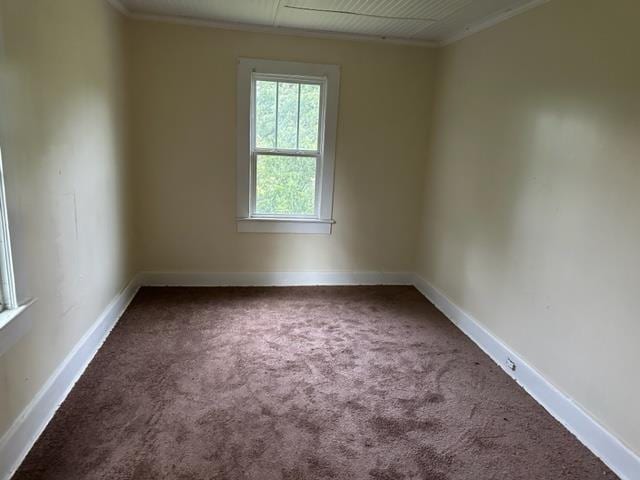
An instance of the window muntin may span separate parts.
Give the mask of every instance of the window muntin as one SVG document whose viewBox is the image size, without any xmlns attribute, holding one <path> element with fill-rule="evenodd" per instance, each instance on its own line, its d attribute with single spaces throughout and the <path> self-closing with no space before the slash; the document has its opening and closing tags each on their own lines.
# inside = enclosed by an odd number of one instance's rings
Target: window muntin
<svg viewBox="0 0 640 480">
<path fill-rule="evenodd" d="M 326 78 L 295 76 L 281 76 L 253 73 L 251 81 L 251 174 L 251 217 L 268 217 L 319 218 L 319 201 L 320 179 L 323 159 L 322 144 L 324 124 L 324 110 L 323 101 L 326 95 Z"/>
</svg>

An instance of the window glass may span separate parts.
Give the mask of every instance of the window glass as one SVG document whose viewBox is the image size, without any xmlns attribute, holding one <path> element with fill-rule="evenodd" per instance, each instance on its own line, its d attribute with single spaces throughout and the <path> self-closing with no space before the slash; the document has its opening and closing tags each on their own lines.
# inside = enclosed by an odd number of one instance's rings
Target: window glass
<svg viewBox="0 0 640 480">
<path fill-rule="evenodd" d="M 255 87 L 255 147 L 263 149 L 278 149 L 291 150 L 318 151 L 319 133 L 321 85 L 315 84 L 303 84 L 291 82 L 281 82 L 265 80 L 257 80 Z"/>
<path fill-rule="evenodd" d="M 256 82 L 255 97 L 255 140 L 257 148 L 275 148 L 276 140 L 276 96 L 277 82 L 260 80 Z"/>
<path fill-rule="evenodd" d="M 278 82 L 278 101 L 276 145 L 278 149 L 288 149 L 295 150 L 297 147 L 297 136 L 298 116 L 299 84 L 295 83 Z"/>
<path fill-rule="evenodd" d="M 320 85 L 308 84 L 301 84 L 300 89 L 299 135 L 298 146 L 298 150 L 309 150 L 318 151 L 319 116 L 320 110 Z"/>
<path fill-rule="evenodd" d="M 315 197 L 317 161 L 316 157 L 281 156 L 259 154 L 256 160 L 256 196 L 255 213 L 261 215 L 283 215 L 302 216 L 315 214 Z"/>
</svg>

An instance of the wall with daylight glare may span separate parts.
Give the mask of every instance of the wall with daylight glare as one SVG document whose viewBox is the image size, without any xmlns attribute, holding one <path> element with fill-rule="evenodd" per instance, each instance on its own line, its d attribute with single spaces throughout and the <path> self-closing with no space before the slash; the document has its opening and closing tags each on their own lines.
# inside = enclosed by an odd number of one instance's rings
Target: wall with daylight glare
<svg viewBox="0 0 640 480">
<path fill-rule="evenodd" d="M 430 151 L 425 177 L 423 224 L 418 272 L 474 317 L 636 452 L 640 454 L 640 410 L 631 406 L 640 395 L 637 367 L 640 363 L 640 324 L 637 305 L 640 288 L 640 63 L 638 59 L 640 3 L 634 0 L 620 0 L 604 3 L 599 0 L 559 0 L 548 3 L 438 51 L 436 69 L 435 103 Z"/>
</svg>

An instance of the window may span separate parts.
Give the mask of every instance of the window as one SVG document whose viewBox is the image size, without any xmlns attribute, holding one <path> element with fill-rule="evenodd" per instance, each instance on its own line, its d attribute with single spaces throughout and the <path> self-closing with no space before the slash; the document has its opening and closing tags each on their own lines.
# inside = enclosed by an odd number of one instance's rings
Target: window
<svg viewBox="0 0 640 480">
<path fill-rule="evenodd" d="M 237 214 L 238 232 L 331 233 L 334 159 L 337 113 L 339 70 L 338 66 L 248 59 L 240 59 L 238 69 L 238 143 Z"/>
<path fill-rule="evenodd" d="M 8 219 L 4 183 L 4 175 L 2 167 L 2 157 L 0 151 L 0 331 L 12 319 L 23 310 L 24 307 L 19 307 L 17 302 L 14 279 L 13 264 L 11 254 L 11 247 L 8 226 Z"/>
</svg>

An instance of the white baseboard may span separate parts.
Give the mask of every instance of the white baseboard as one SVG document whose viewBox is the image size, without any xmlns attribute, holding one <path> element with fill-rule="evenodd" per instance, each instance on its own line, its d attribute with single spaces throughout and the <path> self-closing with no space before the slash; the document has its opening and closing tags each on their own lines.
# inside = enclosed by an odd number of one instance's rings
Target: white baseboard
<svg viewBox="0 0 640 480">
<path fill-rule="evenodd" d="M 138 286 L 134 279 L 113 299 L 87 333 L 82 337 L 7 431 L 0 439 L 0 479 L 7 480 L 11 477 L 25 457 L 84 371 L 138 290 Z"/>
<path fill-rule="evenodd" d="M 414 274 L 403 272 L 303 272 L 219 273 L 197 272 L 143 272 L 136 275 L 132 281 L 110 303 L 87 333 L 83 336 L 0 440 L 0 480 L 9 479 L 17 469 L 99 349 L 141 286 L 291 286 L 314 285 L 412 285 Z"/>
<path fill-rule="evenodd" d="M 444 294 L 417 274 L 414 279 L 414 286 L 463 332 L 473 341 L 557 420 L 573 434 L 623 480 L 640 479 L 640 458 L 624 445 L 570 398 L 557 389 L 538 372 L 481 325 L 477 320 L 458 306 Z M 516 364 L 516 370 L 513 371 L 507 367 L 507 358 Z"/>
<path fill-rule="evenodd" d="M 413 274 L 405 272 L 248 272 L 224 273 L 196 272 L 141 272 L 137 278 L 137 284 L 145 286 L 301 286 L 324 285 L 413 285 Z"/>
<path fill-rule="evenodd" d="M 313 285 L 413 285 L 530 394 L 537 401 L 619 476 L 624 480 L 640 479 L 640 458 L 625 446 L 573 401 L 549 383 L 546 379 L 441 292 L 417 275 L 404 272 L 300 272 L 244 273 L 168 272 L 142 272 L 110 303 L 92 327 L 82 338 L 0 440 L 0 479 L 9 479 L 26 455 L 83 372 L 141 286 L 288 286 Z M 517 365 L 515 372 L 506 367 L 507 357 Z"/>
</svg>

